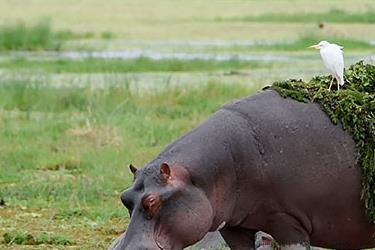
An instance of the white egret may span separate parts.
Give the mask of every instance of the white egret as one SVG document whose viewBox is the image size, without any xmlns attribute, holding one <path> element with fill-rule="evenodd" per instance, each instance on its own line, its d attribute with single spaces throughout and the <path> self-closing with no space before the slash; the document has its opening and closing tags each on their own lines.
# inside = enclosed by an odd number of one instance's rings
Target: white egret
<svg viewBox="0 0 375 250">
<path fill-rule="evenodd" d="M 343 50 L 342 52 L 343 47 L 336 44 L 330 43 L 326 41 L 322 41 L 317 44 L 311 46 L 308 48 L 312 48 L 319 49 L 321 57 L 325 66 L 328 70 L 332 76 L 332 79 L 329 86 L 329 92 L 331 89 L 334 78 L 337 82 L 337 88 L 339 91 L 339 85 L 343 86 L 345 82 L 344 81 L 344 65 Z"/>
</svg>

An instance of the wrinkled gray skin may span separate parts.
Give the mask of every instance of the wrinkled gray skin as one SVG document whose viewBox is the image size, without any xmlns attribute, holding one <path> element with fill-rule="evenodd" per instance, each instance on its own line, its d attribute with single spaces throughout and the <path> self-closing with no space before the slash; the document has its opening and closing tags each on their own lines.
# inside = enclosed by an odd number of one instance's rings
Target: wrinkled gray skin
<svg viewBox="0 0 375 250">
<path fill-rule="evenodd" d="M 355 160 L 355 145 L 350 135 L 342 129 L 341 125 L 334 125 L 317 104 L 306 104 L 282 98 L 273 90 L 266 90 L 255 95 L 241 99 L 225 105 L 203 124 L 182 136 L 165 148 L 163 152 L 142 169 L 135 171 L 135 182 L 121 197 L 123 202 L 131 211 L 131 220 L 127 231 L 113 249 L 181 249 L 198 241 L 209 231 L 213 231 L 225 224 L 220 232 L 231 249 L 254 249 L 254 235 L 258 230 L 270 233 L 283 248 L 294 243 L 305 247 L 310 245 L 339 249 L 356 249 L 374 247 L 372 239 L 374 231 L 365 214 L 364 205 L 360 199 L 361 185 L 361 171 Z"/>
</svg>

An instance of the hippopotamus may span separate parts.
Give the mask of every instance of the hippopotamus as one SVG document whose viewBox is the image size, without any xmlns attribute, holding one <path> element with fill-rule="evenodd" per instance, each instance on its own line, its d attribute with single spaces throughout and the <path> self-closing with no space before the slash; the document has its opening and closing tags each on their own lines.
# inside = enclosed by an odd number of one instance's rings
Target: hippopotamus
<svg viewBox="0 0 375 250">
<path fill-rule="evenodd" d="M 130 169 L 134 176 L 134 184 L 121 194 L 121 200 L 129 211 L 131 218 L 127 230 L 114 245 L 112 249 L 160 249 L 169 250 L 182 249 L 193 244 L 203 238 L 207 232 L 218 230 L 231 249 L 254 249 L 255 233 L 261 231 L 271 234 L 282 249 L 306 249 L 311 245 L 328 248 L 341 249 L 357 249 L 374 247 L 374 226 L 366 215 L 364 203 L 361 199 L 361 187 L 362 172 L 357 160 L 358 156 L 353 138 L 340 124 L 334 124 L 318 104 L 298 102 L 289 98 L 283 98 L 271 88 L 223 105 L 220 109 L 200 125 L 180 137 L 170 144 L 154 159 L 140 169 L 130 165 Z"/>
</svg>

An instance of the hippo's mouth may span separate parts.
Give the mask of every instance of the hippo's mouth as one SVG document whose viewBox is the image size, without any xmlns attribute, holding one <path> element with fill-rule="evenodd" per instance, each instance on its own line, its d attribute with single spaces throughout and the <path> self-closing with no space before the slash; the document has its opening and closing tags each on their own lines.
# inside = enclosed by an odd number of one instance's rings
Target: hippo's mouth
<svg viewBox="0 0 375 250">
<path fill-rule="evenodd" d="M 172 239 L 167 235 L 163 234 L 159 234 L 160 232 L 156 231 L 155 233 L 154 231 L 154 236 L 152 240 L 153 240 L 155 247 L 157 246 L 157 250 L 181 250 L 184 248 L 180 245 L 181 244 L 174 239 Z"/>
<path fill-rule="evenodd" d="M 158 248 L 158 250 L 166 250 L 175 249 L 168 243 L 170 243 L 167 239 L 167 241 L 162 240 L 165 238 L 160 239 L 160 238 L 158 239 L 154 234 L 153 240 L 155 244 Z"/>
<path fill-rule="evenodd" d="M 123 234 L 113 241 L 111 245 L 109 246 L 108 250 L 117 250 L 128 249 L 129 246 L 124 242 L 125 238 L 125 233 L 123 233 Z M 152 249 L 159 250 L 159 249 L 162 250 L 171 249 L 169 248 L 165 247 L 164 248 L 160 242 L 154 239 L 151 240 L 151 241 L 153 240 L 153 245 Z"/>
<path fill-rule="evenodd" d="M 164 250 L 164 249 L 161 245 L 159 241 L 155 240 L 155 242 L 159 249 Z"/>
</svg>

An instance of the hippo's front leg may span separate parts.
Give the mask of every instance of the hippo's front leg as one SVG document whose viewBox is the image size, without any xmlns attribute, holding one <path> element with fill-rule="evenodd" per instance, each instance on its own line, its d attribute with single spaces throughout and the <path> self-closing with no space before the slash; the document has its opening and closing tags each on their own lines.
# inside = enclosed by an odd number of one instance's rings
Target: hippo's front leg
<svg viewBox="0 0 375 250">
<path fill-rule="evenodd" d="M 246 229 L 238 227 L 227 227 L 220 230 L 220 233 L 231 250 L 252 250 L 254 249 L 255 241 L 255 235 L 256 231 Z"/>
</svg>

